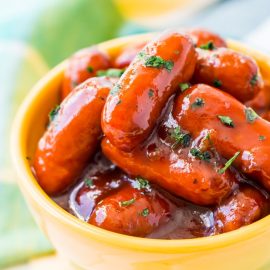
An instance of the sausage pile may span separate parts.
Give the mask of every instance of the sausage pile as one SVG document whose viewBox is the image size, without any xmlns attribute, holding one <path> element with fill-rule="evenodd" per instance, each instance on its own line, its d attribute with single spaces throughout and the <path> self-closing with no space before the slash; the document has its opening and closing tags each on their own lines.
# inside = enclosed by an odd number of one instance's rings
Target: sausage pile
<svg viewBox="0 0 270 270">
<path fill-rule="evenodd" d="M 228 232 L 249 224 L 269 214 L 270 168 L 270 127 L 268 109 L 270 104 L 269 87 L 263 80 L 258 66 L 254 59 L 228 48 L 225 39 L 201 28 L 184 31 L 166 31 L 148 43 L 137 43 L 123 49 L 116 57 L 112 57 L 94 47 L 80 51 L 71 57 L 65 71 L 61 90 L 62 102 L 49 113 L 50 122 L 47 129 L 38 144 L 33 163 L 33 171 L 41 187 L 61 205 L 79 218 L 93 225 L 115 232 L 134 236 L 160 238 L 192 238 Z"/>
</svg>

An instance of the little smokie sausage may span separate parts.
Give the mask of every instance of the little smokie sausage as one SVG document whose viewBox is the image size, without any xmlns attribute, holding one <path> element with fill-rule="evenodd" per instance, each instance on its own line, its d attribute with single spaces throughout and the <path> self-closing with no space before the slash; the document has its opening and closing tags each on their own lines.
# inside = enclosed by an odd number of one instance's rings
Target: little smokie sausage
<svg viewBox="0 0 270 270">
<path fill-rule="evenodd" d="M 72 56 L 68 61 L 66 69 L 64 73 L 64 76 L 62 84 L 62 100 L 78 85 L 83 82 L 87 79 L 91 77 L 95 77 L 96 71 L 101 70 L 107 69 L 110 65 L 110 61 L 108 55 L 100 51 L 94 47 L 81 50 Z"/>
<path fill-rule="evenodd" d="M 228 198 L 219 206 L 217 208 L 214 215 L 215 217 L 215 223 L 216 233 L 222 233 L 232 231 L 237 229 L 243 226 L 250 224 L 263 217 L 267 214 L 268 210 L 268 205 L 269 203 L 266 197 L 262 195 L 259 191 L 252 187 L 246 186 L 236 191 L 233 195 Z"/>
<path fill-rule="evenodd" d="M 219 47 L 227 47 L 226 41 L 218 35 L 205 29 L 195 28 L 187 31 L 187 32 L 191 37 L 196 47 L 199 47 L 207 49 L 212 50 Z"/>
<path fill-rule="evenodd" d="M 187 153 L 185 157 L 178 157 L 176 153 L 173 152 L 166 154 L 159 159 L 149 159 L 144 152 L 139 149 L 130 153 L 122 151 L 111 144 L 108 139 L 104 138 L 102 142 L 102 151 L 112 162 L 131 175 L 142 176 L 150 181 L 159 185 L 165 189 L 194 203 L 202 205 L 211 205 L 219 203 L 220 201 L 231 193 L 235 186 L 236 180 L 230 171 L 228 170 L 223 174 L 219 174 L 214 167 L 212 163 L 205 161 L 199 160 L 189 156 Z"/>
<path fill-rule="evenodd" d="M 198 54 L 198 58 L 193 78 L 193 81 L 197 83 L 205 83 L 216 87 L 224 91 L 229 93 L 242 102 L 247 101 L 255 97 L 262 88 L 263 84 L 259 69 L 255 61 L 250 57 L 226 48 L 219 48 L 212 51 L 200 49 L 197 49 Z"/>
<path fill-rule="evenodd" d="M 97 204 L 88 222 L 93 225 L 115 232 L 133 236 L 138 236 L 143 237 L 151 233 L 156 228 L 170 219 L 170 213 L 175 206 L 174 206 L 157 191 L 146 187 L 144 183 L 142 188 L 139 183 L 137 186 L 127 183 L 113 194 L 105 198 Z M 143 178 L 142 181 L 146 181 Z"/>
<path fill-rule="evenodd" d="M 102 127 L 105 134 L 116 147 L 126 151 L 130 151 L 141 142 L 145 140 L 152 130 L 164 107 L 168 99 L 178 88 L 179 83 L 188 81 L 191 77 L 195 68 L 196 54 L 193 44 L 189 37 L 183 34 L 176 32 L 166 32 L 157 39 L 149 43 L 130 65 L 122 76 L 117 84 L 109 95 L 103 111 L 102 123 Z"/>
<path fill-rule="evenodd" d="M 246 107 L 234 98 L 226 93 L 207 85 L 201 84 L 193 86 L 178 97 L 174 105 L 173 114 L 179 125 L 190 132 L 194 137 L 204 129 L 214 129 L 217 135 L 212 138 L 214 145 L 217 150 L 224 158 L 229 159 L 236 155 L 235 164 L 242 172 L 262 183 L 270 191 L 270 168 L 269 164 L 270 156 L 270 123 L 260 117 L 250 108 Z M 199 106 L 194 106 L 195 103 Z"/>
<path fill-rule="evenodd" d="M 40 140 L 35 155 L 34 164 L 34 168 L 38 181 L 43 189 L 50 195 L 54 195 L 60 193 L 68 188 L 76 179 L 79 176 L 96 149 L 101 132 L 100 122 L 101 112 L 108 94 L 113 85 L 113 81 L 105 77 L 92 78 L 83 83 L 73 90 L 61 104 L 57 114 Z"/>
<path fill-rule="evenodd" d="M 115 59 L 113 65 L 116 68 L 124 68 L 128 66 L 134 59 L 135 57 L 139 52 L 146 44 L 145 42 L 141 42 L 125 48 L 120 53 Z"/>
<path fill-rule="evenodd" d="M 113 169 L 107 169 L 106 171 L 102 172 L 99 171 L 93 175 L 88 173 L 93 170 L 93 166 L 98 164 L 90 164 L 88 172 L 84 176 L 81 182 L 74 188 L 70 194 L 69 199 L 69 207 L 77 217 L 86 221 L 88 220 L 96 205 L 100 201 L 120 187 L 125 183 L 123 179 L 127 176 L 117 168 Z"/>
</svg>

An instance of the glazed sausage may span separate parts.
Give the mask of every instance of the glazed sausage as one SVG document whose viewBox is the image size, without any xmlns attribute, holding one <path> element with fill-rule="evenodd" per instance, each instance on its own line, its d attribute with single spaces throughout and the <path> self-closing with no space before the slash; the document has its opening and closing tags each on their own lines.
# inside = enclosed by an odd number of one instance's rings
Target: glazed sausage
<svg viewBox="0 0 270 270">
<path fill-rule="evenodd" d="M 205 29 L 195 28 L 197 29 L 191 29 L 186 32 L 191 36 L 191 37 L 196 47 L 208 48 L 210 50 L 220 47 L 227 47 L 226 41 L 218 35 Z M 212 44 L 209 45 L 210 41 Z"/>
<path fill-rule="evenodd" d="M 246 186 L 241 188 L 235 192 L 232 196 L 227 199 L 219 206 L 217 208 L 214 215 L 215 219 L 216 234 L 221 233 L 232 231 L 237 229 L 241 227 L 252 223 L 266 215 L 268 211 L 268 204 L 267 200 L 259 191 L 254 188 Z"/>
<path fill-rule="evenodd" d="M 168 99 L 178 88 L 179 83 L 188 81 L 191 77 L 195 67 L 196 57 L 196 53 L 192 43 L 189 37 L 183 34 L 175 32 L 166 32 L 157 39 L 149 43 L 127 69 L 120 79 L 108 98 L 103 111 L 102 124 L 103 131 L 105 134 L 116 147 L 125 151 L 130 151 L 150 134 Z"/>
<path fill-rule="evenodd" d="M 226 93 L 207 85 L 201 84 L 194 86 L 187 90 L 181 95 L 177 99 L 174 105 L 173 114 L 179 125 L 190 132 L 194 137 L 204 129 L 214 129 L 217 135 L 212 138 L 214 145 L 217 150 L 224 158 L 229 159 L 235 155 L 239 150 L 240 152 L 235 161 L 235 165 L 244 173 L 260 182 L 270 191 L 270 168 L 269 164 L 270 156 L 270 123 L 260 117 L 250 108 L 246 107 L 238 101 Z M 193 107 L 192 104 L 196 104 L 199 99 L 201 106 Z"/>
<path fill-rule="evenodd" d="M 256 96 L 263 86 L 263 82 L 256 62 L 250 57 L 226 48 L 219 48 L 213 51 L 198 49 L 198 58 L 193 78 L 194 83 L 205 83 L 216 87 L 229 93 L 242 102 L 248 101 Z"/>
<path fill-rule="evenodd" d="M 129 46 L 123 49 L 121 53 L 115 58 L 113 65 L 115 68 L 119 68 L 121 69 L 126 67 L 130 65 L 130 64 L 134 59 L 135 57 L 139 52 L 146 44 L 145 42 L 141 42 L 141 43 L 134 44 L 133 46 Z"/>
<path fill-rule="evenodd" d="M 69 60 L 65 71 L 63 80 L 62 85 L 62 91 L 61 95 L 63 100 L 77 85 L 83 82 L 87 79 L 96 76 L 96 71 L 101 70 L 108 69 L 110 65 L 110 60 L 108 55 L 94 47 L 81 50 L 73 55 Z"/>
<path fill-rule="evenodd" d="M 129 184 L 122 187 L 115 193 L 105 198 L 97 204 L 88 222 L 91 224 L 111 231 L 128 235 L 144 237 L 152 232 L 156 228 L 162 224 L 168 222 L 172 206 L 171 203 L 155 190 L 148 190 L 144 191 Z"/>
<path fill-rule="evenodd" d="M 230 194 L 236 185 L 236 181 L 232 173 L 228 170 L 223 174 L 219 174 L 214 167 L 214 164 L 209 162 L 198 160 L 191 157 L 190 158 L 187 152 L 184 157 L 179 157 L 173 152 L 166 154 L 160 158 L 156 159 L 150 159 L 141 149 L 135 149 L 131 154 L 120 150 L 111 144 L 108 139 L 104 138 L 102 142 L 102 152 L 115 164 L 131 175 L 137 176 L 139 175 L 144 177 L 150 181 L 159 185 L 165 189 L 194 203 L 202 205 L 210 205 L 219 203 L 224 198 Z M 217 163 L 217 169 L 220 168 Z"/>
<path fill-rule="evenodd" d="M 86 81 L 73 90 L 61 104 L 57 114 L 40 140 L 35 155 L 34 164 L 34 168 L 38 181 L 43 189 L 50 195 L 54 195 L 60 193 L 68 188 L 76 179 L 79 176 L 94 152 L 97 146 L 101 131 L 100 123 L 101 113 L 103 107 L 108 93 L 113 86 L 113 81 L 105 77 L 91 78 Z"/>
<path fill-rule="evenodd" d="M 70 194 L 69 199 L 69 206 L 70 208 L 76 216 L 87 222 L 90 216 L 98 202 L 107 196 L 114 192 L 114 190 L 118 189 L 125 183 L 124 180 L 127 177 L 118 169 L 105 170 L 107 171 L 101 172 L 99 171 L 93 175 L 88 175 L 88 173 L 84 176 L 81 182 L 74 188 Z M 89 170 L 91 173 L 91 169 L 94 169 L 92 165 Z"/>
</svg>

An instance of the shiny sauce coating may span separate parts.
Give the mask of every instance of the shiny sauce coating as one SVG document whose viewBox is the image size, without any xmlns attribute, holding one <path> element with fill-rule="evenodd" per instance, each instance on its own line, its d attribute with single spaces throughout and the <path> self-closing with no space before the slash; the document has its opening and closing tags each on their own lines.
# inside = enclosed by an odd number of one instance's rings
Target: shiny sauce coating
<svg viewBox="0 0 270 270">
<path fill-rule="evenodd" d="M 59 197 L 55 197 L 54 200 L 72 214 L 84 221 L 115 232 L 142 237 L 165 239 L 183 239 L 209 236 L 233 230 L 249 224 L 268 214 L 268 193 L 248 180 L 232 167 L 228 170 L 224 181 L 230 181 L 231 184 L 224 199 L 217 204 L 205 206 L 196 204 L 175 195 L 173 190 L 169 192 L 153 181 L 149 182 L 151 189 L 151 195 L 154 199 L 158 196 L 163 203 L 158 202 L 158 211 L 151 210 L 151 205 L 145 204 L 141 207 L 132 202 L 134 192 L 139 184 L 138 180 L 145 179 L 139 174 L 127 174 L 109 160 L 99 150 L 81 177 L 78 183 L 65 194 Z M 177 141 L 174 132 L 178 130 L 176 122 L 172 115 L 174 97 L 169 102 L 149 139 L 136 148 L 130 155 L 140 153 L 140 159 L 145 160 L 156 161 L 161 160 L 162 162 L 172 156 L 171 163 L 172 168 L 190 159 L 198 163 L 199 167 L 205 165 L 207 170 L 214 168 L 220 168 L 225 162 L 205 139 L 206 131 L 194 138 L 190 137 L 184 145 Z M 203 160 L 190 157 L 189 151 L 196 146 L 200 146 L 202 152 L 209 152 L 209 160 Z M 198 179 L 192 179 L 192 187 L 195 191 L 198 184 Z M 121 202 L 132 203 L 127 206 L 121 206 Z M 122 189 L 126 196 L 121 197 Z M 124 224 L 120 224 L 119 220 L 124 220 Z M 105 210 L 104 205 L 111 206 Z M 132 217 L 137 220 L 132 222 Z M 134 199 L 139 197 L 135 194 Z M 127 172 L 126 167 L 122 168 Z"/>
<path fill-rule="evenodd" d="M 228 48 L 226 42 L 218 35 L 203 29 L 194 29 L 183 32 L 165 32 L 149 43 L 136 43 L 121 50 L 118 55 L 110 56 L 94 47 L 78 52 L 69 60 L 61 86 L 63 102 L 50 113 L 51 122 L 38 144 L 33 164 L 33 170 L 38 182 L 44 190 L 61 207 L 84 222 L 110 231 L 132 236 L 161 239 L 182 239 L 202 237 L 229 232 L 250 224 L 269 214 L 270 171 L 268 166 L 270 144 L 270 101 L 269 86 L 262 76 L 255 60 Z"/>
</svg>

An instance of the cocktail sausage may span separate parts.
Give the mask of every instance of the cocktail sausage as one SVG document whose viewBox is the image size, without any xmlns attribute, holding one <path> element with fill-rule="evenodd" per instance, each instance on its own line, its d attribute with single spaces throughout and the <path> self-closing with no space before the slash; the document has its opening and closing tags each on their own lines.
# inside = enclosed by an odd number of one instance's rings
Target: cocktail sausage
<svg viewBox="0 0 270 270">
<path fill-rule="evenodd" d="M 213 51 L 198 49 L 198 58 L 193 78 L 193 81 L 197 83 L 205 83 L 218 88 L 232 95 L 242 102 L 248 101 L 256 96 L 259 91 L 263 88 L 263 84 L 259 69 L 255 61 L 250 57 L 226 48 L 219 48 Z"/>
<path fill-rule="evenodd" d="M 76 179 L 81 173 L 97 147 L 101 134 L 101 128 L 100 123 L 101 113 L 107 96 L 110 90 L 113 86 L 113 82 L 109 78 L 101 77 L 99 78 L 91 78 L 76 88 L 61 104 L 57 109 L 57 113 L 46 131 L 40 140 L 36 152 L 34 162 L 34 168 L 38 181 L 42 187 L 48 194 L 53 195 L 60 193 L 68 188 Z"/>
<path fill-rule="evenodd" d="M 122 76 L 117 84 L 109 95 L 103 111 L 102 123 L 102 127 L 105 134 L 116 147 L 125 151 L 131 151 L 134 147 L 147 138 L 152 130 L 164 107 L 168 99 L 178 88 L 179 83 L 188 81 L 191 77 L 195 68 L 196 54 L 193 44 L 189 37 L 183 34 L 176 32 L 166 32 L 157 39 L 149 43 L 130 65 Z"/>
<path fill-rule="evenodd" d="M 72 56 L 68 61 L 67 67 L 64 73 L 64 76 L 62 84 L 62 91 L 61 95 L 63 100 L 77 85 L 83 82 L 88 78 L 95 77 L 98 70 L 103 70 L 108 69 L 110 65 L 110 61 L 109 56 L 94 47 L 90 47 L 79 51 Z"/>
<path fill-rule="evenodd" d="M 217 150 L 224 158 L 229 159 L 237 154 L 234 164 L 244 173 L 260 182 L 270 191 L 270 168 L 269 164 L 270 156 L 270 123 L 260 117 L 250 108 L 246 107 L 234 98 L 226 93 L 207 85 L 201 84 L 192 87 L 179 96 L 174 104 L 173 115 L 181 127 L 188 130 L 194 137 L 204 129 L 215 129 L 216 135 L 212 139 L 214 145 Z M 200 106 L 192 106 L 192 104 L 197 104 L 200 100 Z"/>
</svg>

